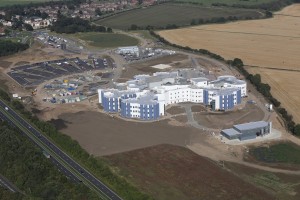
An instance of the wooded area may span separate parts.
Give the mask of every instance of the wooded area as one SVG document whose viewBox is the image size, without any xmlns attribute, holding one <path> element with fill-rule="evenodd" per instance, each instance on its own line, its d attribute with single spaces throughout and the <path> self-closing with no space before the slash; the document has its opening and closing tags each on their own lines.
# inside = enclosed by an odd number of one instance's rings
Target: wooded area
<svg viewBox="0 0 300 200">
<path fill-rule="evenodd" d="M 37 147 L 25 136 L 21 134 L 19 130 L 14 129 L 5 122 L 1 122 L 0 125 L 0 172 L 19 188 L 25 194 L 14 194 L 1 189 L 0 192 L 0 200 L 8 199 L 12 199 L 16 200 L 21 199 L 46 199 L 50 200 L 63 199 L 98 199 L 95 193 L 90 190 L 85 185 L 72 182 L 53 165 L 43 154 L 41 150 Z"/>
<path fill-rule="evenodd" d="M 30 45 L 16 42 L 14 42 L 7 40 L 0 40 L 0 56 L 5 56 L 10 55 L 16 53 L 20 51 L 23 51 L 29 48 L 29 46 Z"/>
</svg>

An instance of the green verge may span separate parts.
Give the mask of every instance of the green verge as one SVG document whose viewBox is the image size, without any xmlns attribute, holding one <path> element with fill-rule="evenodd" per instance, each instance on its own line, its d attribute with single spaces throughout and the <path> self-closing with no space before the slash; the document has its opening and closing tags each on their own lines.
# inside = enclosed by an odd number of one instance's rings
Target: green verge
<svg viewBox="0 0 300 200">
<path fill-rule="evenodd" d="M 100 48 L 113 48 L 123 46 L 131 46 L 138 45 L 139 41 L 135 38 L 123 34 L 113 33 L 102 33 L 90 32 L 88 33 L 78 33 L 73 35 L 73 37 L 75 37 L 85 41 L 89 46 Z"/>
<path fill-rule="evenodd" d="M 148 195 L 143 193 L 136 188 L 136 187 L 129 183 L 123 178 L 113 173 L 108 164 L 102 159 L 97 159 L 93 156 L 88 154 L 79 144 L 78 142 L 72 139 L 72 138 L 57 131 L 55 127 L 51 124 L 40 120 L 30 112 L 25 109 L 22 103 L 16 100 L 12 100 L 6 92 L 0 90 L 0 98 L 7 102 L 11 106 L 17 111 L 26 119 L 31 123 L 35 125 L 38 129 L 48 137 L 59 147 L 83 166 L 87 169 L 94 175 L 106 184 L 112 189 L 118 193 L 123 199 L 128 200 L 149 200 L 153 198 Z"/>
<path fill-rule="evenodd" d="M 257 160 L 262 162 L 271 163 L 277 163 L 296 164 L 300 164 L 300 146 L 297 145 L 292 143 L 284 142 L 286 143 L 280 143 L 272 145 L 268 147 L 256 147 L 250 148 L 249 153 Z"/>
</svg>

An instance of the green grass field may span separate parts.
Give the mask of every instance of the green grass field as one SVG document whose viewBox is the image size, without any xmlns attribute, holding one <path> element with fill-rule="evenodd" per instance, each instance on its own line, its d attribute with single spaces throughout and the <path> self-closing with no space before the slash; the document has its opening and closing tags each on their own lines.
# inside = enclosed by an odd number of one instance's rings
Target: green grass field
<svg viewBox="0 0 300 200">
<path fill-rule="evenodd" d="M 101 48 L 113 48 L 123 46 L 128 46 L 137 45 L 139 42 L 136 38 L 130 37 L 126 35 L 113 33 L 97 33 L 94 32 L 90 33 L 79 33 L 74 35 L 74 36 L 87 43 L 87 45 L 94 47 Z"/>
<path fill-rule="evenodd" d="M 138 9 L 119 14 L 97 21 L 97 23 L 103 25 L 118 29 L 127 29 L 133 24 L 142 27 L 149 25 L 157 27 L 164 27 L 169 24 L 175 24 L 179 26 L 189 25 L 194 18 L 196 20 L 201 19 L 205 19 L 203 20 L 211 19 L 215 17 L 227 17 L 231 16 L 244 17 L 258 17 L 262 15 L 255 10 L 251 10 L 230 8 L 220 8 L 204 7 L 185 4 L 163 4 L 146 8 Z"/>
<path fill-rule="evenodd" d="M 0 0 L 0 7 L 12 5 L 21 4 L 37 3 L 51 1 L 59 1 L 57 0 Z"/>
<path fill-rule="evenodd" d="M 292 143 L 280 143 L 272 145 L 269 148 L 265 147 L 259 147 L 250 149 L 250 155 L 252 155 L 256 160 L 267 163 L 273 163 L 294 164 L 300 164 L 300 146 L 298 146 Z"/>
<path fill-rule="evenodd" d="M 273 2 L 278 0 L 175 0 L 175 2 L 185 2 L 198 3 L 203 5 L 207 5 L 207 6 L 211 5 L 215 3 L 219 3 L 223 4 L 232 5 L 236 4 L 243 5 L 257 5 L 265 3 Z"/>
</svg>

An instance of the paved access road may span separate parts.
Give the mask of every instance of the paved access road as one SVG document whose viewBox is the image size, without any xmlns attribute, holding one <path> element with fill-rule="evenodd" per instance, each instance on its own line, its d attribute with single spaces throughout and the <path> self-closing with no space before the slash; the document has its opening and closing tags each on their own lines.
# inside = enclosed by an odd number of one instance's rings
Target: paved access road
<svg viewBox="0 0 300 200">
<path fill-rule="evenodd" d="M 53 142 L 32 126 L 18 114 L 1 100 L 0 101 L 0 117 L 9 122 L 13 124 L 17 127 L 39 146 L 42 150 L 47 152 L 51 157 L 52 161 L 58 166 L 63 173 L 67 174 L 72 179 L 76 181 L 82 182 L 92 189 L 92 190 L 96 191 L 99 196 L 104 199 L 117 200 L 121 200 L 121 198 L 113 191 L 107 187 L 104 183 L 99 180 L 75 161 L 54 144 Z M 8 110 L 4 109 L 8 107 Z"/>
<path fill-rule="evenodd" d="M 18 188 L 11 183 L 10 181 L 0 174 L 0 186 L 4 186 L 3 187 L 8 189 L 9 190 L 14 193 L 19 192 L 20 192 Z"/>
</svg>

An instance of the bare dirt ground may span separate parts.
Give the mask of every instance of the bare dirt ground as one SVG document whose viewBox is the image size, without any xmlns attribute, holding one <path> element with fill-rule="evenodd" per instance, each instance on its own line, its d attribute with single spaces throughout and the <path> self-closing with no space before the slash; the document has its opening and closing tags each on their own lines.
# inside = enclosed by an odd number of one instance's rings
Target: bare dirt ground
<svg viewBox="0 0 300 200">
<path fill-rule="evenodd" d="M 184 126 L 186 124 L 188 120 L 186 115 L 179 115 L 172 118 L 179 122 L 183 124 Z"/>
<path fill-rule="evenodd" d="M 260 108 L 253 104 L 247 104 L 244 108 L 232 111 L 223 112 L 207 113 L 208 112 L 194 114 L 194 119 L 199 122 L 206 127 L 219 129 L 230 128 L 234 125 L 237 124 L 245 123 L 253 121 L 258 121 L 263 119 L 264 117 L 264 113 Z"/>
<path fill-rule="evenodd" d="M 200 131 L 191 127 L 179 126 L 175 126 L 168 124 L 168 120 L 156 122 L 150 122 L 146 123 L 127 121 L 117 118 L 113 118 L 108 115 L 97 112 L 79 112 L 75 114 L 62 114 L 59 118 L 67 122 L 67 128 L 62 130 L 63 133 L 69 135 L 80 143 L 80 145 L 90 153 L 94 155 L 107 155 L 155 145 L 167 143 L 168 144 L 173 144 L 183 146 L 189 141 L 195 138 L 200 138 L 205 137 Z"/>
<path fill-rule="evenodd" d="M 232 59 L 236 57 L 241 58 L 245 64 L 252 66 L 260 66 L 257 68 L 252 68 L 248 67 L 249 71 L 253 73 L 260 73 L 264 82 L 269 83 L 272 89 L 272 93 L 293 116 L 296 123 L 300 123 L 300 117 L 299 113 L 300 101 L 299 95 L 294 95 L 299 91 L 300 79 L 298 79 L 300 58 L 300 23 L 299 19 L 300 13 L 300 4 L 295 4 L 285 8 L 281 11 L 274 14 L 274 18 L 259 20 L 243 21 L 231 23 L 214 25 L 206 25 L 180 29 L 163 31 L 158 33 L 173 43 L 194 48 L 200 48 L 209 50 L 215 53 L 219 54 L 227 59 Z M 287 70 L 275 70 L 269 68 L 285 69 Z"/>
<path fill-rule="evenodd" d="M 205 112 L 207 110 L 205 106 L 203 105 L 195 105 L 191 107 L 192 112 Z"/>
<path fill-rule="evenodd" d="M 190 64 L 188 60 L 188 56 L 183 54 L 174 54 L 176 55 L 171 55 L 158 58 L 149 60 L 142 62 L 138 62 L 132 63 L 127 65 L 120 78 L 118 81 L 120 82 L 124 82 L 128 80 L 133 78 L 134 75 L 141 74 L 151 74 L 158 71 L 168 71 L 173 69 L 174 68 L 180 68 L 184 66 L 189 66 Z M 174 67 L 169 69 L 163 70 L 162 70 L 157 69 L 150 67 L 156 65 L 158 64 L 170 64 L 174 66 Z"/>
<path fill-rule="evenodd" d="M 274 196 L 259 188 L 257 188 L 253 185 L 248 183 L 242 179 L 221 167 L 216 163 L 206 158 L 200 156 L 185 148 L 171 145 L 160 145 L 124 153 L 108 156 L 105 158 L 114 166 L 114 170 L 119 172 L 123 176 L 124 176 L 144 191 L 150 194 L 156 199 L 160 200 L 165 199 L 179 199 L 183 200 L 206 199 L 220 199 L 224 200 L 235 199 L 251 199 L 260 200 L 274 199 Z"/>
<path fill-rule="evenodd" d="M 16 65 L 26 64 L 31 63 L 42 62 L 46 60 L 52 60 L 78 56 L 81 57 L 79 54 L 67 53 L 66 52 L 56 48 L 45 47 L 40 45 L 38 42 L 35 42 L 33 46 L 27 50 L 23 52 L 14 55 L 2 57 L 0 59 L 0 64 L 3 63 L 7 63 L 4 65 L 0 65 L 0 69 L 1 67 L 2 69 L 12 67 Z"/>
<path fill-rule="evenodd" d="M 183 108 L 179 106 L 173 106 L 171 107 L 166 109 L 166 112 L 172 115 L 180 114 L 185 113 L 185 112 L 184 108 Z"/>
</svg>

